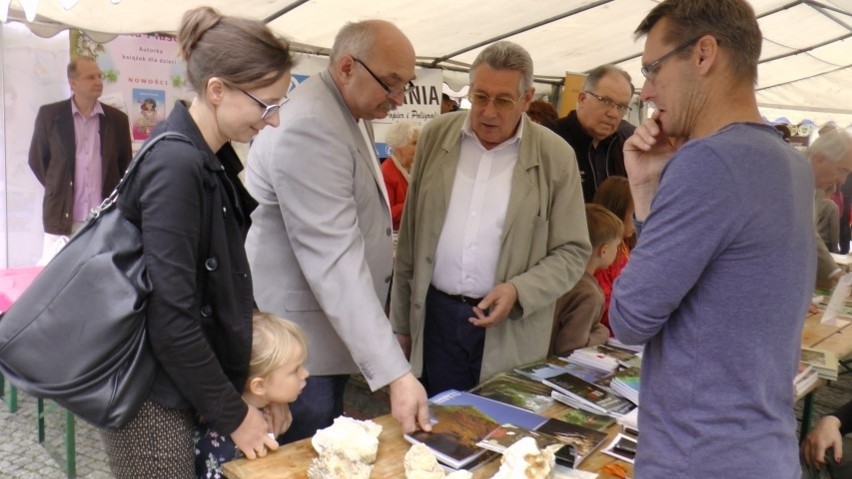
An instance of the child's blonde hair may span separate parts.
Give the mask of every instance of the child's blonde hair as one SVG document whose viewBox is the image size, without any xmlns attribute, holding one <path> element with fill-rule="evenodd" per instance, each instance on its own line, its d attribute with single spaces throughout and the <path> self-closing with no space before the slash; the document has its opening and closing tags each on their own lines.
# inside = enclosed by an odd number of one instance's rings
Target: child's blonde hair
<svg viewBox="0 0 852 479">
<path fill-rule="evenodd" d="M 302 354 L 298 361 L 303 361 L 307 356 L 307 344 L 303 330 L 296 324 L 291 321 L 277 317 L 265 312 L 255 311 L 252 318 L 253 328 L 251 358 L 249 368 L 249 379 L 256 377 L 264 378 L 286 362 L 292 359 L 296 344 L 301 346 Z"/>
</svg>

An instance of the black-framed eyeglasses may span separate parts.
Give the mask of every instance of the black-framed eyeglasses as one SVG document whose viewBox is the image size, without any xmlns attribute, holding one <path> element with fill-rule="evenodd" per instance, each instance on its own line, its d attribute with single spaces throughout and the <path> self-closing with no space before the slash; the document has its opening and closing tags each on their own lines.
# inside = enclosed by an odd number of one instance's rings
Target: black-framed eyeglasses
<svg viewBox="0 0 852 479">
<path fill-rule="evenodd" d="M 468 97 L 472 105 L 479 107 L 486 107 L 489 102 L 493 102 L 495 109 L 500 110 L 508 110 L 513 108 L 519 100 L 504 96 L 500 96 L 495 98 L 489 96 L 482 93 L 470 93 Z"/>
<path fill-rule="evenodd" d="M 386 92 L 388 96 L 403 95 L 413 90 L 415 86 L 412 81 L 409 81 L 404 87 L 400 88 L 391 88 L 382 80 L 361 60 L 353 56 L 353 60 L 363 66 L 364 68 Z"/>
<path fill-rule="evenodd" d="M 264 102 L 248 92 L 242 89 L 239 90 L 241 91 L 253 100 L 260 106 L 264 109 L 261 119 L 265 121 L 272 115 L 280 110 L 281 107 L 289 101 L 289 97 L 285 96 L 279 104 L 274 104 L 270 105 Z"/>
<path fill-rule="evenodd" d="M 614 108 L 623 115 L 632 110 L 629 105 L 621 104 L 609 98 L 604 96 L 600 96 L 588 90 L 584 90 L 584 92 L 590 95 L 599 101 L 608 108 Z"/>
<path fill-rule="evenodd" d="M 682 44 L 656 60 L 642 66 L 640 70 L 642 75 L 649 81 L 653 82 L 654 78 L 656 75 L 658 67 L 666 60 L 690 47 L 698 41 L 703 35 L 694 38 Z"/>
</svg>

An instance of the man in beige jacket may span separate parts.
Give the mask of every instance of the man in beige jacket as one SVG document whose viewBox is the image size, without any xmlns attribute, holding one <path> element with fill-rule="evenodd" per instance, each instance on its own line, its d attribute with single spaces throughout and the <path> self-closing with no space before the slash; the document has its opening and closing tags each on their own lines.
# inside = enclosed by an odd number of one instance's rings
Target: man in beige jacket
<svg viewBox="0 0 852 479">
<path fill-rule="evenodd" d="M 392 291 L 391 320 L 404 351 L 409 352 L 414 374 L 423 376 L 430 396 L 447 389 L 468 389 L 489 376 L 546 356 L 552 326 L 553 306 L 557 298 L 573 287 L 583 273 L 590 250 L 580 181 L 575 155 L 571 147 L 551 131 L 533 123 L 523 114 L 533 97 L 531 56 L 521 47 L 510 42 L 496 42 L 481 52 L 470 69 L 472 111 L 444 114 L 427 124 L 421 134 L 401 225 Z"/>
</svg>

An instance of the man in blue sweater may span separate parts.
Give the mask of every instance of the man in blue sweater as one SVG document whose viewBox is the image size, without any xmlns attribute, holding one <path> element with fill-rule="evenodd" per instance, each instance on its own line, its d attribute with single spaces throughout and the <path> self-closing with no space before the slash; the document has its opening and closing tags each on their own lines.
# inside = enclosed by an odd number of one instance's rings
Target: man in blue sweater
<svg viewBox="0 0 852 479">
<path fill-rule="evenodd" d="M 639 242 L 615 286 L 609 320 L 617 339 L 629 344 L 646 344 L 642 367 L 639 427 L 642 432 L 635 467 L 636 479 L 760 478 L 799 479 L 801 473 L 796 453 L 793 381 L 798 361 L 802 327 L 815 277 L 814 235 L 812 229 L 813 178 L 808 164 L 759 116 L 754 91 L 762 37 L 752 8 L 743 0 L 666 0 L 655 7 L 636 29 L 637 34 L 647 36 L 642 59 L 642 100 L 654 102 L 657 111 L 625 142 L 625 164 L 631 184 Z"/>
</svg>

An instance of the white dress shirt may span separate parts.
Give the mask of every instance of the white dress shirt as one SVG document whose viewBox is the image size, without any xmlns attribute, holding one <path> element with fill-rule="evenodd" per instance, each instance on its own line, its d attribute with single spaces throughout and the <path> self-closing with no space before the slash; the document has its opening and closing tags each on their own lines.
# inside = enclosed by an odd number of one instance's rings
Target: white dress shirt
<svg viewBox="0 0 852 479">
<path fill-rule="evenodd" d="M 488 151 L 484 148 L 471 128 L 471 121 L 469 116 L 463 125 L 460 153 L 447 213 L 436 251 L 432 283 L 438 289 L 444 292 L 478 298 L 486 295 L 495 285 L 497 262 L 500 254 L 503 231 L 510 196 L 513 173 L 518 157 L 523 124 L 521 122 L 514 136 Z"/>
</svg>

